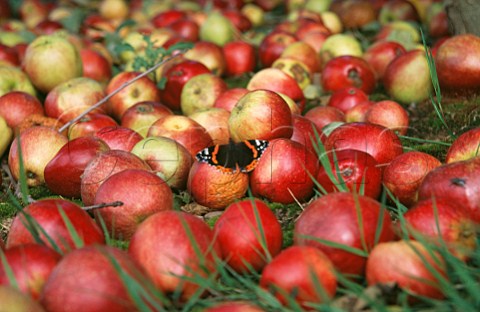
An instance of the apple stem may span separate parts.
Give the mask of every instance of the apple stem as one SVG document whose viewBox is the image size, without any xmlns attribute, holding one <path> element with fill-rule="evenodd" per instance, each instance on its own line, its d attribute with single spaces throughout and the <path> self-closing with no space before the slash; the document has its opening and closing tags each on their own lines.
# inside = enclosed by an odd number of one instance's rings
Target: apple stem
<svg viewBox="0 0 480 312">
<path fill-rule="evenodd" d="M 96 205 L 86 206 L 81 208 L 86 211 L 87 211 L 100 208 L 111 207 L 115 207 L 122 206 L 123 204 L 123 202 L 119 201 L 113 201 L 115 202 L 105 203 L 101 203 Z"/>
<path fill-rule="evenodd" d="M 182 50 L 176 54 L 169 57 L 156 64 L 132 79 L 124 83 L 112 92 L 93 105 L 88 108 L 83 112 L 79 115 L 66 123 L 61 127 L 57 130 L 61 133 L 67 129 L 72 125 L 78 121 L 90 112 L 96 109 L 102 105 L 119 92 L 126 87 L 132 84 L 138 80 L 146 76 L 154 71 L 162 65 L 185 53 L 187 50 Z"/>
</svg>

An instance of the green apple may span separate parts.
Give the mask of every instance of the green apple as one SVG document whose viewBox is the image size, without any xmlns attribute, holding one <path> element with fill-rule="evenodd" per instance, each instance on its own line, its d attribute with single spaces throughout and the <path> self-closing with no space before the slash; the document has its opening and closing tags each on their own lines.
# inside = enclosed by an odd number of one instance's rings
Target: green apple
<svg viewBox="0 0 480 312">
<path fill-rule="evenodd" d="M 35 88 L 27 75 L 23 71 L 18 68 L 13 66 L 4 65 L 0 67 L 0 96 L 12 91 L 22 91 L 35 96 L 37 95 Z"/>
<path fill-rule="evenodd" d="M 320 50 L 321 60 L 322 58 L 322 64 L 324 64 L 334 57 L 345 55 L 357 56 L 360 57 L 364 54 L 360 43 L 354 36 L 347 34 L 341 33 L 330 35 L 326 40 L 325 40 Z"/>
<path fill-rule="evenodd" d="M 201 40 L 212 42 L 220 46 L 222 46 L 226 43 L 233 41 L 235 36 L 235 29 L 233 25 L 228 18 L 224 16 L 220 11 L 214 11 L 208 15 L 205 21 L 201 25 L 199 34 Z"/>
<path fill-rule="evenodd" d="M 6 150 L 7 150 L 10 145 L 12 138 L 13 134 L 13 130 L 8 126 L 5 120 L 1 115 L 0 118 L 0 133 L 2 134 L 0 137 L 0 158 Z"/>
</svg>

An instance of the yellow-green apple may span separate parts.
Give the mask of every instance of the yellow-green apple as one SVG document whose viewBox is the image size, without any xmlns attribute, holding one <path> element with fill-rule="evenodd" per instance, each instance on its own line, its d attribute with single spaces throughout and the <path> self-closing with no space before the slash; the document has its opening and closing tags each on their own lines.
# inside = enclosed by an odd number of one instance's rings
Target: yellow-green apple
<svg viewBox="0 0 480 312">
<path fill-rule="evenodd" d="M 304 210 L 295 223 L 294 234 L 294 245 L 304 245 L 317 247 L 326 254 L 340 273 L 361 276 L 365 271 L 368 254 L 378 243 L 391 241 L 395 238 L 395 234 L 390 216 L 384 209 L 378 201 L 369 197 L 349 192 L 336 192 L 325 195 L 311 202 Z M 345 249 L 332 246 L 328 243 L 322 243 L 321 241 L 330 242 L 347 246 L 355 249 L 360 253 L 354 253 Z"/>
<path fill-rule="evenodd" d="M 253 3 L 245 3 L 243 7 L 242 5 L 241 11 L 251 22 L 253 27 L 259 26 L 264 23 L 265 15 L 265 11 L 259 6 Z"/>
<path fill-rule="evenodd" d="M 23 167 L 25 172 L 27 185 L 32 186 L 36 186 L 44 184 L 44 170 L 47 164 L 68 141 L 66 136 L 51 128 L 43 126 L 35 126 L 27 129 L 20 133 L 12 142 L 8 157 L 8 164 L 13 177 L 17 182 L 20 177 L 20 154 L 19 147 L 21 150 L 23 162 Z"/>
<path fill-rule="evenodd" d="M 212 139 L 204 127 L 189 117 L 181 115 L 168 115 L 161 118 L 154 122 L 147 133 L 147 137 L 162 136 L 173 139 L 184 146 L 189 151 L 192 156 L 194 156 L 201 150 L 212 144 Z"/>
<path fill-rule="evenodd" d="M 44 93 L 47 93 L 58 85 L 71 79 L 82 76 L 82 61 L 78 50 L 66 37 L 60 34 L 53 34 L 40 36 L 30 43 L 26 50 L 22 66 L 35 87 Z"/>
<path fill-rule="evenodd" d="M 107 115 L 100 113 L 89 113 L 71 125 L 68 129 L 68 136 L 70 140 L 72 140 L 79 137 L 92 135 L 99 130 L 105 127 L 112 126 L 118 126 L 117 122 L 111 117 Z"/>
<path fill-rule="evenodd" d="M 184 56 L 187 59 L 197 61 L 205 65 L 210 71 L 212 73 L 218 76 L 222 76 L 225 72 L 226 68 L 226 57 L 224 53 L 225 45 L 222 50 L 222 48 L 212 42 L 204 41 L 197 41 L 192 48 L 185 53 Z"/>
<path fill-rule="evenodd" d="M 382 81 L 386 69 L 390 62 L 400 55 L 405 54 L 407 50 L 399 42 L 383 40 L 375 42 L 366 49 L 363 57 L 369 64 L 373 70 L 375 74 L 376 79 Z"/>
<path fill-rule="evenodd" d="M 367 122 L 381 125 L 392 130 L 396 133 L 400 135 L 406 135 L 409 125 L 409 115 L 407 110 L 401 105 L 395 101 L 389 100 L 383 100 L 374 103 L 369 109 L 366 113 L 365 117 L 365 121 Z"/>
<path fill-rule="evenodd" d="M 211 73 L 206 73 L 197 75 L 188 80 L 182 88 L 180 100 L 180 107 L 183 114 L 188 116 L 196 112 L 211 108 L 214 106 L 216 100 L 220 94 L 227 90 L 228 87 L 225 81 L 220 77 Z"/>
<path fill-rule="evenodd" d="M 98 81 L 105 88 L 112 76 L 112 68 L 110 63 L 107 58 L 98 51 L 97 51 L 92 48 L 84 48 L 80 50 L 80 56 L 82 60 L 83 77 L 86 77 Z"/>
<path fill-rule="evenodd" d="M 5 119 L 0 114 L 0 133 L 2 133 L 2 135 L 0 138 L 0 157 L 3 155 L 6 150 L 10 148 L 10 144 L 12 140 L 13 136 L 13 132 L 12 128 L 9 127 Z"/>
<path fill-rule="evenodd" d="M 286 47 L 293 43 L 299 41 L 294 34 L 284 31 L 275 30 L 266 35 L 262 40 L 258 48 L 258 57 L 261 64 L 263 68 L 270 67 L 276 59 L 278 59 Z"/>
<path fill-rule="evenodd" d="M 391 96 L 393 100 L 403 103 L 421 102 L 426 99 L 428 99 L 433 89 L 430 75 L 430 71 L 424 51 L 418 50 L 411 50 L 398 56 L 390 62 L 385 71 L 382 81 L 385 88 L 389 96 Z"/>
<path fill-rule="evenodd" d="M 118 126 L 108 126 L 101 129 L 94 133 L 94 136 L 102 140 L 108 145 L 110 149 L 123 150 L 129 152 L 137 143 L 143 139 L 141 135 L 134 130 L 126 127 Z"/>
<path fill-rule="evenodd" d="M 12 91 L 7 93 L 0 97 L 0 115 L 4 118 L 7 123 L 9 127 L 14 128 L 18 126 L 26 117 L 35 114 L 44 115 L 44 109 L 41 102 L 38 98 L 28 93 L 21 91 Z"/>
<path fill-rule="evenodd" d="M 37 243 L 36 239 L 32 233 L 36 230 L 42 243 L 62 253 L 66 253 L 74 249 L 79 248 L 85 245 L 98 244 L 105 244 L 105 238 L 103 232 L 87 212 L 83 210 L 80 206 L 70 201 L 63 199 L 40 199 L 28 205 L 23 209 L 23 213 L 19 213 L 14 218 L 7 239 L 6 245 L 7 249 L 20 245 L 31 243 Z M 78 235 L 80 242 L 75 239 L 66 224 L 67 217 L 71 225 Z M 41 227 L 43 231 L 38 230 L 37 225 Z"/>
<path fill-rule="evenodd" d="M 255 69 L 257 59 L 255 47 L 250 43 L 245 41 L 237 40 L 225 44 L 222 48 L 223 53 L 225 61 L 225 76 L 239 76 L 243 74 L 249 73 L 254 71 Z"/>
<path fill-rule="evenodd" d="M 331 10 L 327 10 L 329 11 L 320 12 L 320 16 L 324 25 L 330 30 L 332 34 L 335 34 L 343 32 L 344 26 L 342 21 L 339 15 Z"/>
<path fill-rule="evenodd" d="M 369 100 L 368 95 L 362 90 L 358 88 L 354 87 L 346 87 L 348 88 L 341 89 L 334 92 L 332 94 L 328 100 L 327 105 L 333 107 L 337 108 L 345 113 L 351 108 L 361 103 Z"/>
<path fill-rule="evenodd" d="M 327 37 L 325 41 L 324 41 L 320 50 L 320 54 L 322 62 L 322 64 L 326 64 L 330 59 L 340 56 L 348 55 L 353 56 L 361 57 L 363 53 L 363 50 L 360 43 L 356 38 L 351 35 L 342 33 L 338 34 L 334 34 Z"/>
<path fill-rule="evenodd" d="M 221 11 L 217 10 L 214 10 L 208 14 L 204 22 L 200 25 L 200 29 L 199 36 L 200 40 L 205 41 L 212 42 L 220 46 L 222 46 L 229 42 L 233 41 L 235 38 L 235 33 L 236 29 L 229 19 L 223 15 Z"/>
<path fill-rule="evenodd" d="M 420 30 L 410 22 L 400 20 L 396 20 L 384 24 L 376 34 L 373 41 L 379 41 L 383 40 L 392 41 L 396 41 L 402 44 L 408 50 L 417 43 L 421 40 Z"/>
<path fill-rule="evenodd" d="M 21 91 L 29 94 L 35 97 L 37 92 L 30 79 L 21 69 L 13 66 L 5 65 L 0 65 L 0 96 L 1 96 L 12 91 Z"/>
<path fill-rule="evenodd" d="M 107 110 L 112 117 L 118 121 L 119 121 L 126 110 L 137 103 L 143 101 L 160 101 L 160 91 L 152 80 L 148 77 L 144 76 L 128 86 L 124 88 L 110 98 L 107 104 Z M 125 83 L 140 75 L 140 72 L 121 72 L 112 78 L 107 85 L 106 91 L 107 95 L 112 93 Z"/>
<path fill-rule="evenodd" d="M 195 281 L 199 278 L 215 278 L 218 266 L 215 259 L 221 256 L 221 251 L 218 243 L 214 241 L 214 233 L 205 222 L 194 215 L 178 211 L 163 211 L 150 216 L 139 225 L 130 242 L 128 252 L 150 277 L 159 290 L 166 293 L 176 292 L 181 300 L 187 300 L 193 296 L 207 294 L 202 285 Z"/>
<path fill-rule="evenodd" d="M 95 155 L 85 168 L 81 178 L 81 198 L 84 205 L 93 205 L 96 193 L 101 184 L 109 177 L 114 174 L 123 170 L 130 169 L 134 169 L 151 170 L 150 166 L 140 158 L 132 153 L 120 150 L 106 150 Z"/>
<path fill-rule="evenodd" d="M 213 107 L 208 109 L 196 112 L 189 116 L 192 119 L 204 127 L 212 139 L 213 144 L 228 144 L 230 139 L 230 135 L 228 127 L 228 121 L 230 116 L 230 112 L 226 110 L 221 108 L 217 108 Z"/>
<path fill-rule="evenodd" d="M 81 194 L 81 177 L 88 163 L 98 154 L 109 149 L 108 145 L 100 139 L 93 136 L 84 136 L 69 140 L 47 164 L 44 170 L 45 183 L 47 187 L 52 193 L 66 197 L 73 197 L 80 198 Z"/>
<path fill-rule="evenodd" d="M 258 89 L 245 94 L 233 108 L 229 118 L 228 125 L 231 137 L 236 143 L 244 140 L 257 139 L 270 140 L 276 138 L 290 138 L 293 132 L 292 125 L 292 115 L 290 109 L 284 99 L 276 92 L 262 89 Z"/>
<path fill-rule="evenodd" d="M 231 112 L 234 106 L 236 105 L 240 98 L 249 92 L 248 89 L 241 87 L 235 87 L 237 88 L 233 88 L 226 90 L 221 94 L 219 96 L 215 102 L 214 107 L 217 108 L 221 108 Z"/>
<path fill-rule="evenodd" d="M 164 180 L 154 173 L 143 169 L 127 169 L 116 173 L 106 179 L 98 189 L 95 196 L 94 205 L 99 204 L 119 201 L 123 203 L 120 210 L 116 207 L 105 207 L 94 211 L 96 221 L 100 224 L 104 223 L 111 236 L 117 239 L 125 240 L 129 240 L 139 225 L 149 216 L 157 212 L 167 210 L 173 209 L 173 192 Z"/>
<path fill-rule="evenodd" d="M 321 60 L 318 54 L 313 47 L 306 42 L 302 41 L 298 41 L 291 44 L 284 49 L 279 58 L 292 58 L 300 61 L 307 66 L 311 75 L 316 72 L 320 72 L 321 68 Z"/>
<path fill-rule="evenodd" d="M 173 113 L 168 107 L 159 102 L 151 101 L 141 101 L 130 107 L 122 114 L 120 125 L 134 130 L 144 137 L 146 137 L 148 130 L 153 123 L 157 120 L 167 115 L 172 115 Z"/>
<path fill-rule="evenodd" d="M 23 293 L 14 286 L 6 285 L 0 285 L 0 300 L 4 306 L 8 307 L 13 310 L 21 312 L 46 312 L 40 303 L 27 294 Z"/>
<path fill-rule="evenodd" d="M 435 157 L 426 153 L 418 151 L 410 151 L 399 155 L 392 160 L 391 163 L 386 166 L 383 173 L 383 184 L 399 202 L 408 207 L 412 206 L 417 201 L 418 193 L 418 189 L 426 175 L 432 170 L 441 165 L 441 162 Z"/>
<path fill-rule="evenodd" d="M 65 123 L 77 117 L 97 103 L 105 97 L 105 93 L 101 84 L 95 80 L 84 77 L 76 77 L 78 78 L 73 78 L 59 84 L 49 91 L 44 103 L 45 110 L 45 114 L 50 117 L 55 118 L 64 123 Z M 90 112 L 93 113 L 102 113 L 105 111 L 99 107 Z"/>
<path fill-rule="evenodd" d="M 339 109 L 335 107 L 329 106 L 316 106 L 308 111 L 304 116 L 315 124 L 318 129 L 322 130 L 326 126 L 335 123 L 339 122 L 341 123 L 345 122 L 345 114 Z"/>
<path fill-rule="evenodd" d="M 480 127 L 476 127 L 465 132 L 458 136 L 453 142 L 449 148 L 446 155 L 445 162 L 448 163 L 470 159 L 476 157 L 480 155 Z"/>
<path fill-rule="evenodd" d="M 176 141 L 170 138 L 159 136 L 155 136 L 153 137 L 148 137 L 137 143 L 131 151 L 135 155 L 136 155 L 147 163 L 155 173 L 159 176 L 172 188 L 178 190 L 183 190 L 186 188 L 189 171 L 193 163 L 193 158 L 189 151 L 182 145 Z"/>
<path fill-rule="evenodd" d="M 312 84 L 312 78 L 313 76 L 306 64 L 299 60 L 293 58 L 285 57 L 280 57 L 275 60 L 271 66 L 273 68 L 277 68 L 281 70 L 293 78 L 297 81 L 299 87 L 303 90 Z"/>
<path fill-rule="evenodd" d="M 129 6 L 126 0 L 103 0 L 99 2 L 98 13 L 103 17 L 108 20 L 116 21 L 120 22 L 127 18 L 129 14 Z"/>
</svg>

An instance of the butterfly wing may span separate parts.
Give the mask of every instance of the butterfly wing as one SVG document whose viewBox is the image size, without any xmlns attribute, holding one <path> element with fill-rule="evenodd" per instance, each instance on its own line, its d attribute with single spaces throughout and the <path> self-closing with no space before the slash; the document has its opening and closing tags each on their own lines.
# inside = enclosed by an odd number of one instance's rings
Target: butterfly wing
<svg viewBox="0 0 480 312">
<path fill-rule="evenodd" d="M 235 155 L 236 161 L 239 167 L 242 172 L 249 172 L 253 170 L 256 166 L 259 160 L 268 146 L 268 141 L 264 140 L 247 140 L 236 144 L 235 149 Z"/>
</svg>

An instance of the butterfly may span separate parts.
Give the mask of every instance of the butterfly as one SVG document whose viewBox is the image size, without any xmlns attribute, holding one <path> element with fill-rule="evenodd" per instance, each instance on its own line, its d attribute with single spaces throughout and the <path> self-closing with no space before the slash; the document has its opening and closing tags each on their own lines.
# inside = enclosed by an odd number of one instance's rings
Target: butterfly
<svg viewBox="0 0 480 312">
<path fill-rule="evenodd" d="M 265 140 L 247 140 L 237 143 L 231 141 L 227 144 L 210 146 L 202 150 L 196 154 L 196 158 L 199 162 L 203 162 L 213 166 L 225 173 L 235 173 L 238 169 L 242 172 L 250 172 L 255 168 L 269 143 Z"/>
</svg>

